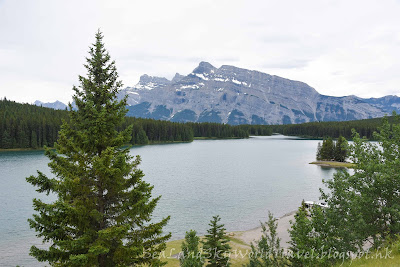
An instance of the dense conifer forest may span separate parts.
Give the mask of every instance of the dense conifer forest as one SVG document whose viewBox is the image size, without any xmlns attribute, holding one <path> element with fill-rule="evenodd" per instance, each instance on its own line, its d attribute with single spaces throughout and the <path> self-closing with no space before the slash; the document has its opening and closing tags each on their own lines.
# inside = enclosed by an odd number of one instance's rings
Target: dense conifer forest
<svg viewBox="0 0 400 267">
<path fill-rule="evenodd" d="M 279 125 L 271 126 L 273 131 L 273 132 L 280 133 L 284 135 L 295 136 L 299 136 L 311 138 L 322 138 L 326 137 L 339 138 L 341 135 L 347 139 L 352 139 L 352 134 L 351 130 L 355 129 L 357 133 L 359 133 L 361 137 L 365 137 L 370 140 L 374 140 L 373 132 L 377 130 L 382 124 L 382 118 L 372 118 L 374 119 L 369 119 L 349 121 L 345 121 L 317 122 L 313 122 L 298 124 Z M 393 123 L 392 117 L 389 117 L 389 123 Z"/>
<path fill-rule="evenodd" d="M 57 139 L 61 124 L 63 120 L 67 119 L 67 112 L 34 106 L 29 104 L 22 104 L 4 99 L 0 101 L 0 148 L 6 149 L 13 148 L 39 148 L 45 146 L 52 146 Z"/>
<path fill-rule="evenodd" d="M 17 103 L 6 99 L 0 100 L 0 149 L 21 148 L 40 148 L 44 146 L 52 147 L 58 136 L 58 132 L 63 120 L 68 120 L 68 113 L 64 110 L 56 110 L 48 108 L 40 107 L 34 105 Z M 133 124 L 133 127 L 131 143 L 135 145 L 142 145 L 152 143 L 177 142 L 191 142 L 195 137 L 218 138 L 246 138 L 256 130 L 258 126 L 235 126 L 213 123 L 182 123 L 130 117 L 126 117 L 120 131 Z M 257 131 L 265 133 L 272 130 L 267 128 Z"/>
<path fill-rule="evenodd" d="M 352 137 L 351 129 L 354 129 L 361 135 L 373 141 L 373 133 L 380 126 L 382 122 L 381 118 L 352 121 L 332 122 L 314 122 L 298 124 L 282 125 L 240 125 L 234 126 L 225 124 L 213 123 L 182 123 L 130 117 L 126 117 L 125 121 L 120 130 L 125 129 L 128 125 L 133 125 L 131 144 L 140 145 L 153 143 L 176 142 L 189 142 L 196 138 L 246 138 L 250 136 L 267 136 L 273 133 L 279 133 L 285 135 L 318 138 L 330 137 L 335 138 L 342 136 L 348 139 Z M 52 147 L 57 138 L 62 120 L 68 120 L 68 116 L 67 111 L 40 107 L 34 105 L 17 103 L 3 98 L 0 102 L 0 149 L 21 148 L 40 148 L 44 146 Z M 389 116 L 389 122 L 393 121 Z"/>
</svg>

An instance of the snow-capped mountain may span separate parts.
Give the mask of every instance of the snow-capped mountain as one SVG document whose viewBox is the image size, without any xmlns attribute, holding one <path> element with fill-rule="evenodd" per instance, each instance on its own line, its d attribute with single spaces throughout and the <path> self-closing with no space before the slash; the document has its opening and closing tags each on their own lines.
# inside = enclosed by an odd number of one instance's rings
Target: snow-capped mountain
<svg viewBox="0 0 400 267">
<path fill-rule="evenodd" d="M 34 103 L 34 105 L 39 106 L 50 108 L 62 110 L 66 108 L 67 106 L 67 105 L 57 100 L 58 101 L 53 102 L 49 102 L 45 103 L 38 100 L 37 99 Z"/>
<path fill-rule="evenodd" d="M 256 71 L 244 69 L 226 65 L 217 68 L 206 62 L 202 62 L 189 74 L 184 76 L 177 73 L 171 81 L 165 78 L 143 75 L 137 85 L 133 87 L 128 87 L 120 91 L 119 96 L 121 98 L 128 94 L 128 115 L 132 116 L 176 121 L 219 122 L 233 124 L 278 124 L 297 123 L 313 121 L 336 121 L 362 119 L 380 117 L 394 110 L 400 111 L 400 98 L 396 96 L 388 96 L 381 98 L 364 99 L 354 96 L 337 97 L 321 95 L 315 89 L 304 83 L 283 78 Z"/>
</svg>

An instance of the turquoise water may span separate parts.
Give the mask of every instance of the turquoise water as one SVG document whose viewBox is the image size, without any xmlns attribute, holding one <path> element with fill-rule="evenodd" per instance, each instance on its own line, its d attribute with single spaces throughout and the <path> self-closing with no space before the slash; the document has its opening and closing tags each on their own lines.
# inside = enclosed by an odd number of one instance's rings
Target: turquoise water
<svg viewBox="0 0 400 267">
<path fill-rule="evenodd" d="M 335 170 L 307 164 L 314 160 L 318 141 L 314 140 L 305 140 L 280 136 L 270 137 L 257 137 L 240 140 L 199 140 L 189 143 L 144 146 L 132 148 L 131 153 L 142 157 L 141 169 L 145 172 L 145 180 L 154 185 L 153 196 L 162 195 L 154 216 L 155 220 L 167 215 L 171 215 L 171 219 L 166 230 L 171 232 L 174 240 L 183 237 L 187 230 L 194 229 L 201 234 L 205 233 L 211 216 L 219 214 L 228 231 L 252 229 L 259 226 L 259 221 L 266 221 L 268 209 L 278 217 L 296 209 L 302 200 L 318 200 L 322 179 L 330 179 Z M 44 266 L 28 255 L 30 246 L 42 243 L 35 236 L 35 232 L 29 229 L 27 221 L 33 212 L 31 198 L 38 197 L 49 201 L 53 198 L 36 193 L 34 188 L 25 181 L 25 177 L 34 174 L 38 170 L 50 175 L 47 165 L 48 161 L 41 150 L 27 152 L 0 152 L 0 266 Z"/>
</svg>

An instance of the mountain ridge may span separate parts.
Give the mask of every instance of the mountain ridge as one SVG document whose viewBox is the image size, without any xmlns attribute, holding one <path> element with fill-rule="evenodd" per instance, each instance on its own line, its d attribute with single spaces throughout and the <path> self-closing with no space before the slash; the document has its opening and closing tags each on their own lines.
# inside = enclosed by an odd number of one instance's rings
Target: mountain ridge
<svg viewBox="0 0 400 267">
<path fill-rule="evenodd" d="M 128 116 L 132 116 L 182 122 L 212 122 L 234 124 L 281 124 L 298 123 L 314 121 L 338 121 L 362 119 L 381 117 L 394 111 L 400 112 L 400 98 L 396 96 L 385 96 L 381 98 L 361 98 L 353 95 L 338 97 L 320 94 L 316 89 L 303 82 L 288 79 L 254 70 L 250 70 L 228 65 L 223 65 L 218 69 L 208 62 L 202 61 L 187 75 L 176 74 L 171 80 L 163 77 L 151 76 L 144 74 L 135 86 L 122 89 L 117 96 L 121 99 L 128 95 Z"/>
<path fill-rule="evenodd" d="M 192 72 L 178 80 L 173 79 L 167 84 L 147 87 L 151 90 L 143 90 L 145 86 L 137 86 L 126 88 L 120 91 L 120 98 L 128 94 L 129 115 L 151 118 L 179 121 L 219 122 L 233 124 L 280 124 L 297 123 L 313 121 L 334 121 L 373 118 L 382 116 L 394 110 L 399 111 L 400 99 L 396 96 L 387 96 L 383 98 L 375 98 L 365 99 L 355 96 L 348 96 L 338 97 L 323 95 L 304 82 L 292 80 L 254 70 L 250 70 L 228 65 L 222 65 L 219 69 L 207 62 L 202 61 Z M 384 99 L 390 97 L 390 102 Z"/>
</svg>

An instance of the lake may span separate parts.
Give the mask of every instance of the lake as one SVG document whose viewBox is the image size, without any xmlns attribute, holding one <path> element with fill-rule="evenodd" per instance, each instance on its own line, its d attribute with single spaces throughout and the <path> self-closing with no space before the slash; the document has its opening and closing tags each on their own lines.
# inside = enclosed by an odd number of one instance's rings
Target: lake
<svg viewBox="0 0 400 267">
<path fill-rule="evenodd" d="M 153 196 L 163 195 L 154 214 L 155 220 L 171 214 L 171 219 L 166 230 L 172 233 L 173 239 L 183 238 L 186 230 L 194 229 L 200 234 L 204 234 L 213 215 L 220 215 L 228 231 L 247 230 L 260 226 L 259 222 L 267 219 L 268 210 L 278 217 L 297 209 L 302 200 L 318 200 L 322 179 L 330 179 L 336 170 L 308 164 L 315 159 L 318 140 L 306 140 L 278 135 L 267 137 L 255 137 L 237 140 L 197 140 L 191 143 L 183 143 L 145 146 L 132 148 L 130 153 L 143 157 L 140 167 L 144 172 L 146 181 L 154 185 Z M 35 174 L 39 170 L 50 175 L 47 165 L 48 159 L 43 155 L 43 151 L 25 151 L 21 152 L 0 152 L 0 266 L 44 266 L 28 255 L 30 246 L 42 243 L 35 236 L 35 232 L 29 228 L 27 220 L 33 214 L 32 199 L 38 197 L 51 202 L 54 197 L 36 193 L 35 188 L 25 181 L 25 177 Z"/>
</svg>

